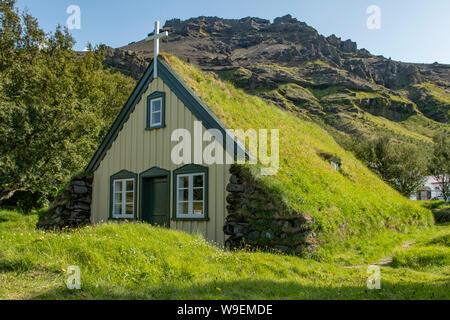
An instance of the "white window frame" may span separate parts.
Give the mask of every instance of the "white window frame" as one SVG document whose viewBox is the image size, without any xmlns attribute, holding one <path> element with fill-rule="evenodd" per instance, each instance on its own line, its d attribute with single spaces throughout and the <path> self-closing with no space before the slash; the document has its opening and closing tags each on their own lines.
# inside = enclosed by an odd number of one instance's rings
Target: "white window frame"
<svg viewBox="0 0 450 320">
<path fill-rule="evenodd" d="M 178 174 L 176 181 L 176 218 L 183 219 L 183 218 L 194 219 L 204 219 L 206 215 L 206 207 L 205 209 L 206 203 L 206 180 L 205 182 L 206 177 L 205 173 L 191 173 L 187 174 Z M 203 176 L 203 187 L 193 187 L 194 176 Z M 194 201 L 193 198 L 194 190 L 201 189 L 203 190 L 203 195 L 202 200 L 198 200 Z M 202 203 L 203 211 L 201 215 L 193 213 L 194 203 Z M 188 201 L 181 201 L 179 198 L 179 190 L 188 190 Z M 179 209 L 180 203 L 188 203 L 188 214 L 179 213 Z M 184 177 L 188 177 L 188 188 L 180 188 L 179 184 L 180 178 Z"/>
<path fill-rule="evenodd" d="M 131 178 L 125 179 L 114 179 L 113 182 L 112 207 L 113 205 L 112 212 L 112 217 L 115 219 L 134 219 L 135 215 L 135 200 L 136 194 L 135 190 L 136 188 L 136 184 L 135 179 Z M 127 202 L 126 197 L 130 191 L 127 191 L 126 186 L 127 182 L 131 182 L 129 181 L 133 182 L 133 188 L 132 192 L 133 196 L 133 202 Z M 122 210 L 121 214 L 115 214 L 115 205 L 122 205 Z M 133 205 L 133 210 L 132 214 L 127 214 L 126 209 L 127 205 Z M 116 193 L 118 194 L 122 194 L 122 202 L 115 202 L 115 197 Z M 118 182 L 122 183 L 122 191 L 116 191 L 116 183 Z"/>
<path fill-rule="evenodd" d="M 150 100 L 150 106 L 149 110 L 150 114 L 150 128 L 157 127 L 162 125 L 163 117 L 163 99 L 162 97 L 158 97 Z M 153 102 L 155 102 L 156 101 L 160 101 L 160 110 L 155 112 L 153 112 Z M 153 114 L 157 114 L 158 112 L 160 115 L 160 119 L 158 123 L 153 123 Z"/>
</svg>

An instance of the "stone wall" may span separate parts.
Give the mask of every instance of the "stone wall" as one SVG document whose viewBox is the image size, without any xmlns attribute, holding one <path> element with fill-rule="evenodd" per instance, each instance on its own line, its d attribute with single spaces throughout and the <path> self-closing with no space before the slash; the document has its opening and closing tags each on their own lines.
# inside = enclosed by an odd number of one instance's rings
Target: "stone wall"
<svg viewBox="0 0 450 320">
<path fill-rule="evenodd" d="M 264 249 L 271 248 L 285 253 L 301 255 L 306 250 L 313 250 L 317 245 L 316 233 L 312 232 L 313 219 L 309 215 L 295 212 L 288 212 L 278 200 L 249 176 L 245 171 L 244 167 L 237 165 L 233 165 L 230 170 L 231 174 L 230 181 L 227 187 L 229 194 L 227 197 L 227 208 L 228 214 L 224 228 L 225 234 L 231 236 L 225 243 L 226 247 L 231 248 L 238 248 L 247 245 Z"/>
<path fill-rule="evenodd" d="M 56 198 L 52 203 L 48 211 L 41 215 L 37 224 L 37 228 L 49 230 L 60 230 L 66 227 L 71 228 L 79 227 L 85 225 L 90 224 L 90 208 L 92 197 L 92 176 L 80 175 L 73 178 L 60 194 Z"/>
</svg>

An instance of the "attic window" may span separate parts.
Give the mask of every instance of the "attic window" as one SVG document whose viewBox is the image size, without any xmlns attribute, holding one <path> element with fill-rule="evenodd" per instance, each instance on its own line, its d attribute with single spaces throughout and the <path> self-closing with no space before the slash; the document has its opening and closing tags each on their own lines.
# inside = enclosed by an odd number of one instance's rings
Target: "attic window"
<svg viewBox="0 0 450 320">
<path fill-rule="evenodd" d="M 147 101 L 146 129 L 148 130 L 160 128 L 165 127 L 165 92 L 155 92 L 148 96 Z"/>
</svg>

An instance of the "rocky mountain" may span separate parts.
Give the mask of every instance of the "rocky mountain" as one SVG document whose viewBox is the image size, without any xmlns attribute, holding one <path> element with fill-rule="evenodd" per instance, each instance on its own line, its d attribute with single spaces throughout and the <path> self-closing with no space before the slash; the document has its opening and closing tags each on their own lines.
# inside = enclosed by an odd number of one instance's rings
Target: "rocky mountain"
<svg viewBox="0 0 450 320">
<path fill-rule="evenodd" d="M 175 55 L 188 62 L 215 73 L 224 79 L 231 81 L 248 92 L 265 98 L 282 108 L 288 109 L 322 123 L 335 134 L 346 136 L 371 136 L 387 131 L 401 139 L 414 142 L 428 142 L 437 131 L 448 130 L 450 118 L 450 65 L 405 63 L 370 54 L 366 49 L 359 49 L 356 43 L 350 40 L 343 40 L 334 35 L 327 37 L 321 35 L 313 28 L 287 14 L 272 21 L 258 18 L 228 19 L 213 17 L 199 17 L 183 21 L 179 19 L 168 20 L 161 31 L 169 31 L 169 37 L 162 39 L 161 50 Z M 153 56 L 153 45 L 143 40 L 115 49 L 105 47 L 106 56 L 105 65 L 132 76 L 138 79 Z"/>
</svg>

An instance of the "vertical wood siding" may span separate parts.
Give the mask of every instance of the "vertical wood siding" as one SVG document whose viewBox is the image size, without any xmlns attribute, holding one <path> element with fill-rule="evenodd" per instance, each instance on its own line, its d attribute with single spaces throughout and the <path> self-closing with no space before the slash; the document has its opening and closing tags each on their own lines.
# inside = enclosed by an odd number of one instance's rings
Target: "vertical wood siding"
<svg viewBox="0 0 450 320">
<path fill-rule="evenodd" d="M 174 165 L 171 160 L 171 149 L 178 142 L 171 142 L 171 134 L 175 129 L 182 128 L 189 130 L 193 138 L 195 117 L 163 82 L 159 77 L 150 84 L 133 111 L 97 169 L 94 173 L 93 188 L 93 198 L 91 207 L 92 217 L 96 223 L 107 221 L 109 217 L 110 189 L 110 176 L 124 169 L 138 174 L 153 167 L 159 167 L 171 171 L 171 190 L 173 185 L 173 171 L 183 165 Z M 229 180 L 229 165 L 210 165 L 202 164 L 209 167 L 209 221 L 171 221 L 171 228 L 191 233 L 201 233 L 206 239 L 222 243 L 226 240 L 222 229 L 225 222 L 226 210 L 226 186 Z M 156 91 L 162 91 L 166 93 L 165 109 L 166 127 L 149 131 L 145 130 L 146 120 L 146 106 L 147 96 Z M 170 199 L 171 219 L 173 211 L 173 195 L 171 191 Z M 140 205 L 139 192 L 135 192 L 138 199 L 138 216 L 140 216 L 139 209 Z M 203 143 L 204 147 L 210 143 Z M 140 187 L 137 180 L 138 190 Z"/>
</svg>

